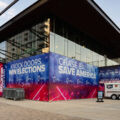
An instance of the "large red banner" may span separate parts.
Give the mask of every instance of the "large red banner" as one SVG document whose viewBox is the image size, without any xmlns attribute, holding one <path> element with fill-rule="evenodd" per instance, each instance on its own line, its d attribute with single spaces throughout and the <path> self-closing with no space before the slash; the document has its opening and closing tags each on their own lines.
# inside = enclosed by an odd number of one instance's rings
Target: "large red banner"
<svg viewBox="0 0 120 120">
<path fill-rule="evenodd" d="M 4 64 L 0 63 L 0 96 L 2 96 L 3 88 L 3 65 Z"/>
</svg>

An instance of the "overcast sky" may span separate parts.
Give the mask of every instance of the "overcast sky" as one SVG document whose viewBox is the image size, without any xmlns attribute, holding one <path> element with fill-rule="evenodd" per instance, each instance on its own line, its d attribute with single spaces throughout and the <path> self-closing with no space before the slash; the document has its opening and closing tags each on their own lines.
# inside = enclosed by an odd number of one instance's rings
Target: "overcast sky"
<svg viewBox="0 0 120 120">
<path fill-rule="evenodd" d="M 26 8 L 31 5 L 35 2 L 39 0 L 19 0 L 17 3 L 6 12 L 2 15 L 0 17 L 0 27 L 2 25 L 9 20 L 15 16 Z M 13 1 L 15 0 L 0 0 L 0 11 L 1 11 Z"/>
<path fill-rule="evenodd" d="M 94 0 L 103 10 L 113 21 L 120 29 L 120 0 Z"/>
</svg>

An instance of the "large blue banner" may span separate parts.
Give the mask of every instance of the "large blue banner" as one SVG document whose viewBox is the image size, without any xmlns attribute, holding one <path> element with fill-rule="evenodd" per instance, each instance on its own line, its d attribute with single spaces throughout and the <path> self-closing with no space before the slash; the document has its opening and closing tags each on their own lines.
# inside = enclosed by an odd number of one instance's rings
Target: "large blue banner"
<svg viewBox="0 0 120 120">
<path fill-rule="evenodd" d="M 48 89 L 49 71 L 49 54 L 41 54 L 43 55 L 38 55 L 30 57 L 23 59 L 18 60 L 5 64 L 5 73 L 6 79 L 5 77 L 6 87 L 13 88 L 24 88 L 25 92 L 25 97 L 28 99 L 36 100 L 47 101 L 49 100 Z"/>
<path fill-rule="evenodd" d="M 64 56 L 57 54 L 53 53 L 50 53 L 46 54 L 38 55 L 27 58 L 14 61 L 6 64 L 5 66 L 6 86 L 9 87 L 13 87 L 11 88 L 17 87 L 17 88 L 21 87 L 25 89 L 26 98 L 34 100 L 50 101 L 59 100 L 77 99 L 82 98 L 93 98 L 97 96 L 98 82 L 98 68 L 76 60 L 74 59 L 68 58 Z"/>
<path fill-rule="evenodd" d="M 113 82 L 120 82 L 120 66 L 112 66 L 108 67 L 103 67 L 99 68 L 99 75 L 100 83 Z"/>
<path fill-rule="evenodd" d="M 23 84 L 28 83 L 39 83 L 43 82 L 43 83 L 47 82 L 49 78 L 48 65 L 49 58 L 49 54 L 45 54 L 41 55 L 38 55 L 30 57 L 23 59 L 18 60 L 11 62 L 10 62 L 5 65 L 6 75 L 6 84 L 20 84 L 25 83 Z"/>
<path fill-rule="evenodd" d="M 58 55 L 60 54 L 50 53 L 50 60 L 49 65 L 50 63 L 49 84 L 49 101 L 64 100 L 76 99 L 85 98 L 94 98 L 97 96 L 98 84 L 98 68 L 94 66 L 89 65 L 85 63 L 78 61 L 74 59 L 68 58 L 64 56 Z"/>
<path fill-rule="evenodd" d="M 64 56 L 59 55 L 54 53 L 51 53 L 50 56 L 50 80 L 51 80 L 50 82 L 56 83 L 57 81 L 57 83 L 74 84 L 91 85 L 98 85 L 98 68 L 94 66 L 78 61 L 74 59 L 68 58 Z"/>
</svg>

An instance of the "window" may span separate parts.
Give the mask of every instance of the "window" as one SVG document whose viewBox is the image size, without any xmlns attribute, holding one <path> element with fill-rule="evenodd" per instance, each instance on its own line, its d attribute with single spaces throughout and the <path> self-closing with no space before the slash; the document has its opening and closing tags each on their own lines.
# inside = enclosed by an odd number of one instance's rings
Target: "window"
<svg viewBox="0 0 120 120">
<path fill-rule="evenodd" d="M 12 51 L 15 51 L 15 48 L 12 48 Z"/>
<path fill-rule="evenodd" d="M 98 66 L 99 66 L 99 54 L 98 54 L 95 52 L 93 52 L 93 65 Z"/>
<path fill-rule="evenodd" d="M 12 57 L 15 57 L 16 56 L 15 53 L 12 53 Z"/>
<path fill-rule="evenodd" d="M 69 36 L 69 40 L 67 36 L 69 35 L 68 34 L 66 34 L 66 38 L 65 38 L 62 36 L 55 34 L 57 33 L 50 32 L 50 51 L 53 52 L 69 57 L 80 61 L 85 62 L 92 65 L 101 67 L 104 66 L 105 66 L 105 57 L 89 49 L 84 46 L 82 46 L 79 44 L 72 41 L 70 41 L 72 40 L 70 39 L 75 40 L 76 36 L 71 34 L 71 37 Z M 117 65 L 118 63 L 109 59 L 107 59 L 107 65 Z M 80 33 L 80 37 L 82 37 L 81 35 Z M 78 42 L 77 40 L 76 42 Z"/>
<path fill-rule="evenodd" d="M 79 60 L 80 62 L 80 54 L 77 54 L 76 52 L 76 60 Z"/>
<path fill-rule="evenodd" d="M 68 41 L 68 57 L 73 58 L 75 58 L 75 43 L 69 40 Z"/>
<path fill-rule="evenodd" d="M 99 55 L 99 67 L 105 66 L 105 57 L 101 55 Z"/>
<path fill-rule="evenodd" d="M 55 35 L 55 52 L 59 54 L 64 55 L 64 38 L 58 35 Z"/>
<path fill-rule="evenodd" d="M 29 32 L 29 40 L 32 40 L 32 34 L 33 33 Z"/>
<path fill-rule="evenodd" d="M 28 41 L 28 38 L 24 38 L 24 41 Z"/>
<path fill-rule="evenodd" d="M 92 51 L 90 51 L 90 50 L 86 48 L 86 61 L 87 63 L 91 63 L 92 61 Z"/>
<path fill-rule="evenodd" d="M 85 47 L 81 47 L 81 61 L 86 62 L 86 48 Z"/>
<path fill-rule="evenodd" d="M 79 44 L 75 44 L 76 46 L 76 53 L 79 54 L 80 54 L 80 45 Z"/>
<path fill-rule="evenodd" d="M 15 39 L 10 40 L 14 43 L 15 41 Z"/>
<path fill-rule="evenodd" d="M 111 84 L 109 85 L 107 85 L 108 90 L 109 89 L 112 89 L 113 87 L 113 85 Z"/>
<path fill-rule="evenodd" d="M 68 56 L 68 39 L 64 39 L 64 53 L 65 51 L 64 55 L 67 56 Z"/>
<path fill-rule="evenodd" d="M 27 32 L 23 34 L 25 35 L 23 36 L 28 36 L 28 32 Z"/>
<path fill-rule="evenodd" d="M 54 38 L 54 34 L 52 32 L 50 35 L 50 51 L 53 52 L 54 52 L 54 48 L 55 44 L 53 43 L 55 43 Z"/>
</svg>

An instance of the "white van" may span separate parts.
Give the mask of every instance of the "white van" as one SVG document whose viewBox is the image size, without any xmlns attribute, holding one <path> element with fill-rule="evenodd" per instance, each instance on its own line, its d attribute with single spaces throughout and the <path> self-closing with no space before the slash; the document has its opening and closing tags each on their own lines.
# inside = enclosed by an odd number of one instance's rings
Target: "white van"
<svg viewBox="0 0 120 120">
<path fill-rule="evenodd" d="M 114 99 L 112 100 L 119 99 L 120 101 L 120 83 L 105 83 L 105 91 L 104 96 L 106 97 Z"/>
</svg>

